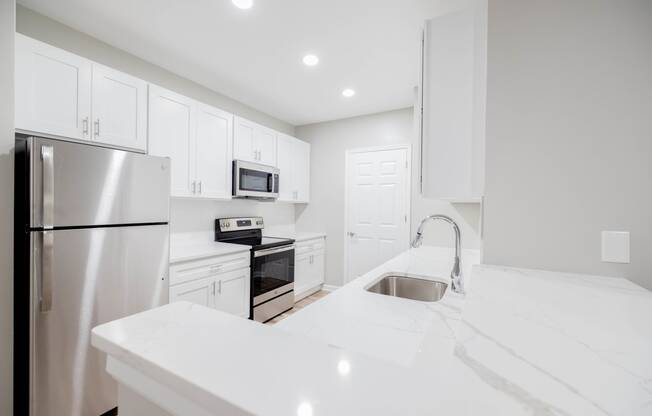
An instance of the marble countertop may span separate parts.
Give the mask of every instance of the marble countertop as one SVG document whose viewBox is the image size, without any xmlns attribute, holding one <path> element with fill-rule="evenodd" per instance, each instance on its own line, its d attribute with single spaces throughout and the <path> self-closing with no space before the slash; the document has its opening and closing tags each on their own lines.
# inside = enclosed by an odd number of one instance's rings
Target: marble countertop
<svg viewBox="0 0 652 416">
<path fill-rule="evenodd" d="M 408 251 L 271 327 L 187 303 L 175 303 L 97 327 L 93 331 L 93 344 L 114 359 L 180 394 L 175 401 L 148 396 L 172 414 L 182 414 L 184 400 L 205 410 L 207 414 L 220 414 L 216 409 L 230 408 L 233 415 L 436 415 L 652 415 L 652 293 L 622 279 L 484 266 L 469 266 L 477 260 L 477 252 L 463 252 L 463 268 L 467 277 L 467 294 L 463 297 L 448 290 L 440 302 L 426 303 L 370 293 L 363 290 L 386 272 L 404 272 L 447 282 L 451 264 L 451 250 L 429 247 Z"/>
<path fill-rule="evenodd" d="M 213 241 L 204 233 L 189 233 L 186 235 L 172 235 L 170 246 L 170 262 L 171 264 L 200 259 L 210 257 L 236 253 L 241 252 L 248 251 L 252 248 L 247 245 L 225 243 Z"/>
<path fill-rule="evenodd" d="M 200 232 L 180 233 L 171 235 L 170 252 L 170 264 L 188 261 L 196 260 L 204 258 L 235 253 L 250 250 L 251 246 L 235 244 L 215 242 L 213 233 Z M 298 232 L 294 233 L 270 233 L 268 236 L 294 239 L 298 242 L 325 237 L 326 233 L 306 232 Z"/>
</svg>

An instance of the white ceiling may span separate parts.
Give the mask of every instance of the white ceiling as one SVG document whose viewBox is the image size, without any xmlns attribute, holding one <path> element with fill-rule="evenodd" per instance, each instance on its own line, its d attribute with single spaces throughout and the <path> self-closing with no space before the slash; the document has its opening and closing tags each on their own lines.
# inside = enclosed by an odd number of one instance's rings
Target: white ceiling
<svg viewBox="0 0 652 416">
<path fill-rule="evenodd" d="M 437 0 L 254 0 L 254 7 L 248 10 L 238 9 L 228 0 L 20 0 L 20 4 L 101 40 L 289 123 L 299 125 L 407 107 L 413 104 L 413 87 L 417 84 L 420 32 L 423 20 L 436 14 Z M 315 67 L 305 67 L 301 60 L 306 53 L 318 54 L 321 62 Z M 355 89 L 358 94 L 349 99 L 342 97 L 341 90 L 348 87 Z"/>
</svg>

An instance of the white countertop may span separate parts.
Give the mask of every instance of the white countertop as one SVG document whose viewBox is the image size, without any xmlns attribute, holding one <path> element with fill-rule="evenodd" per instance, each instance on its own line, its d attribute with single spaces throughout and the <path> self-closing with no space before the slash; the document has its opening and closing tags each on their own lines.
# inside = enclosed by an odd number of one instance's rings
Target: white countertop
<svg viewBox="0 0 652 416">
<path fill-rule="evenodd" d="M 188 261 L 196 260 L 204 258 L 249 251 L 251 247 L 247 245 L 234 244 L 218 242 L 214 241 L 214 235 L 209 233 L 182 233 L 171 235 L 170 244 L 170 264 Z"/>
<path fill-rule="evenodd" d="M 363 289 L 386 271 L 420 274 L 434 280 L 446 280 L 451 266 L 450 250 L 425 247 L 405 253 L 271 327 L 187 303 L 172 304 L 97 327 L 93 331 L 93 344 L 127 367 L 134 368 L 151 380 L 179 393 L 178 398 L 148 397 L 173 414 L 180 414 L 183 399 L 200 407 L 208 414 L 219 414 L 218 409 L 231 408 L 231 414 L 278 415 L 436 415 L 652 415 L 652 293 L 626 280 L 476 265 L 471 278 L 467 273 L 467 294 L 464 298 L 448 290 L 443 299 L 436 303 L 419 302 L 369 293 Z M 477 254 L 464 251 L 467 263 Z"/>
<path fill-rule="evenodd" d="M 241 252 L 250 250 L 251 246 L 235 244 L 215 242 L 213 233 L 200 232 L 194 233 L 180 233 L 171 235 L 170 254 L 170 264 L 229 254 Z M 298 242 L 325 237 L 326 233 L 300 232 L 294 233 L 275 233 L 265 234 L 266 236 L 286 238 L 294 239 Z"/>
</svg>

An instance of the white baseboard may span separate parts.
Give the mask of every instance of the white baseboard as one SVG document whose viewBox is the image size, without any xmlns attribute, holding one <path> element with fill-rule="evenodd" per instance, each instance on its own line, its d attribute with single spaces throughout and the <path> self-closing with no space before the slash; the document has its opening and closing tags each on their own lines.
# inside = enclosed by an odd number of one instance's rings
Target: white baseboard
<svg viewBox="0 0 652 416">
<path fill-rule="evenodd" d="M 333 285 L 329 285 L 325 284 L 322 286 L 322 290 L 327 292 L 331 292 L 336 290 L 340 288 L 340 286 Z"/>
</svg>

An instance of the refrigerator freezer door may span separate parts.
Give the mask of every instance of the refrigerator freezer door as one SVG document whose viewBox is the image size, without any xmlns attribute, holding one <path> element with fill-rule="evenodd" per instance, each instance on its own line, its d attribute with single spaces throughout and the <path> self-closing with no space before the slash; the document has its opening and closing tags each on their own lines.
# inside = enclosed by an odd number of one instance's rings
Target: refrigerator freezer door
<svg viewBox="0 0 652 416">
<path fill-rule="evenodd" d="M 168 272 L 169 238 L 167 225 L 140 226 L 58 230 L 32 233 L 32 259 L 31 264 L 32 298 L 31 318 L 32 338 L 32 416 L 66 415 L 71 416 L 101 415 L 117 405 L 116 383 L 105 371 L 105 357 L 90 345 L 91 329 L 97 325 L 167 303 L 168 299 Z M 44 313 L 41 309 L 43 269 L 50 267 L 51 308 Z M 51 259 L 43 259 L 43 233 L 51 233 L 53 237 Z"/>
<path fill-rule="evenodd" d="M 33 137 L 29 140 L 31 208 L 30 228 L 81 226 L 117 224 L 169 222 L 170 171 L 170 159 L 76 143 Z"/>
</svg>

